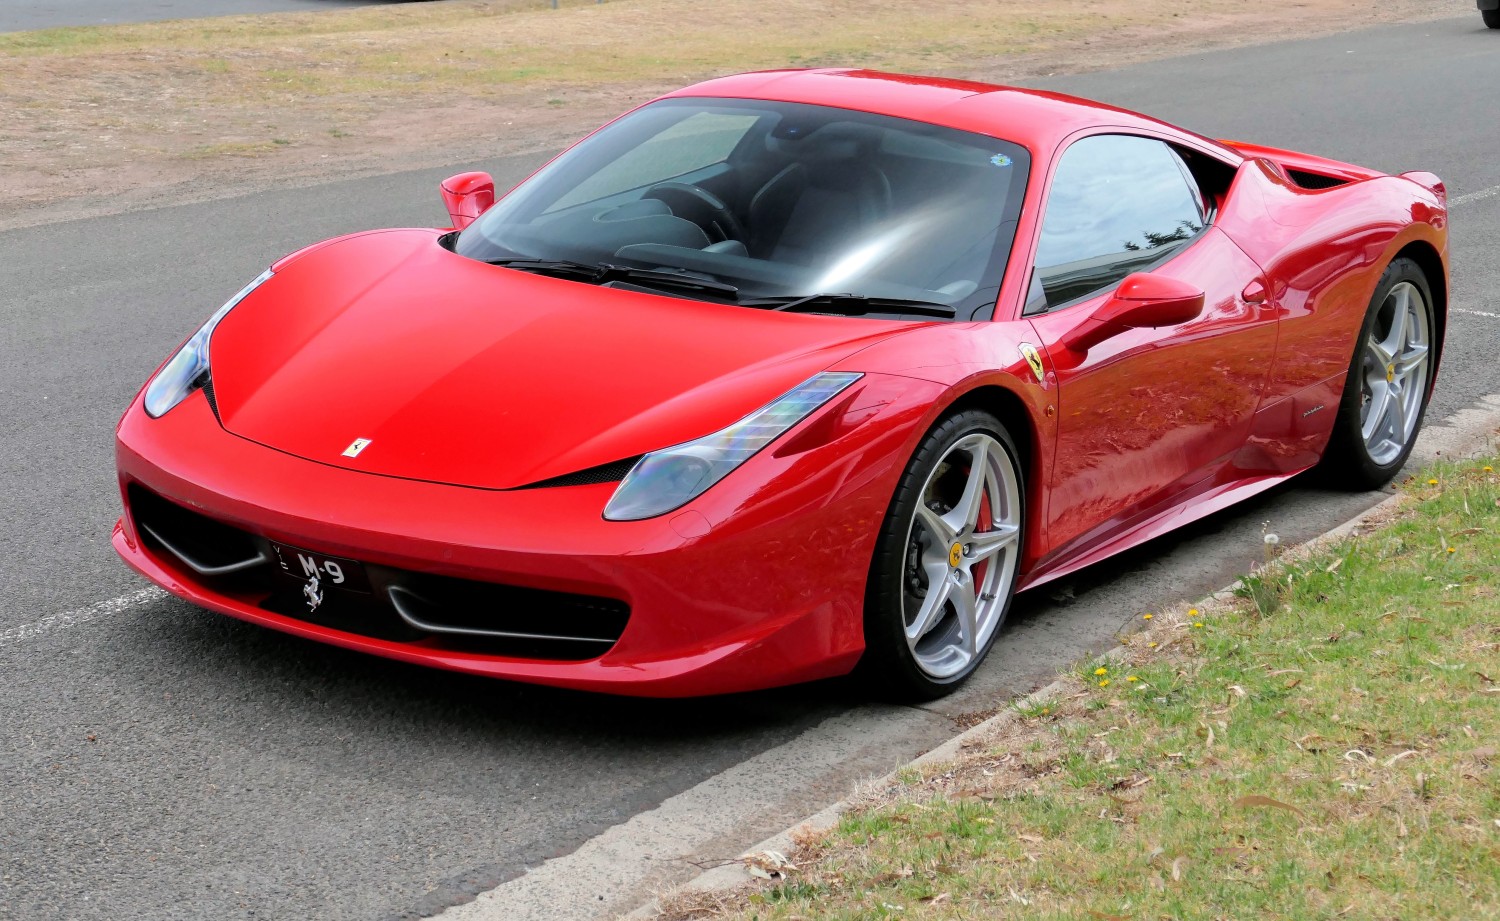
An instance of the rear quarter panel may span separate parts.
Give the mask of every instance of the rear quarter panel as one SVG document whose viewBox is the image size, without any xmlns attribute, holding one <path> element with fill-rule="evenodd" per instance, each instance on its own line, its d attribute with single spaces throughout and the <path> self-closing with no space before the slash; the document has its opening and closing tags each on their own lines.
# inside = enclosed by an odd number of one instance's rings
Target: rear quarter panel
<svg viewBox="0 0 1500 921">
<path fill-rule="evenodd" d="M 1433 255 L 1441 277 L 1429 278 L 1437 308 L 1438 346 L 1444 322 L 1447 285 L 1447 208 L 1432 192 L 1405 178 L 1382 175 L 1322 190 L 1306 190 L 1292 183 L 1280 167 L 1265 159 L 1245 161 L 1227 197 L 1217 224 L 1264 269 L 1280 319 L 1277 353 L 1254 438 L 1285 445 L 1280 457 L 1265 460 L 1271 469 L 1285 471 L 1313 463 L 1327 441 L 1361 326 L 1378 281 L 1390 262 L 1409 248 Z M 1294 425 L 1297 431 L 1271 431 Z"/>
</svg>

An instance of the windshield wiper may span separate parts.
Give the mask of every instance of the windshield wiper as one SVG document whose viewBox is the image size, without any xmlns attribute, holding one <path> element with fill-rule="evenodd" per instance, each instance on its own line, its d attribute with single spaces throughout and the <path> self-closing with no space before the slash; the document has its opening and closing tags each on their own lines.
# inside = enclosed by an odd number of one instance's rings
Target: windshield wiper
<svg viewBox="0 0 1500 921">
<path fill-rule="evenodd" d="M 487 264 L 558 277 L 573 278 L 596 284 L 617 280 L 638 282 L 650 286 L 668 286 L 702 292 L 711 292 L 732 298 L 739 292 L 736 286 L 670 270 L 640 268 L 608 263 L 591 264 L 568 260 L 537 259 L 522 257 L 510 257 L 485 260 Z"/>
<path fill-rule="evenodd" d="M 759 298 L 739 301 L 742 306 L 758 307 L 775 311 L 796 312 L 804 310 L 854 316 L 876 313 L 890 313 L 949 318 L 955 317 L 957 312 L 953 306 L 937 302 L 846 293 L 819 293 L 808 295 Z"/>
</svg>

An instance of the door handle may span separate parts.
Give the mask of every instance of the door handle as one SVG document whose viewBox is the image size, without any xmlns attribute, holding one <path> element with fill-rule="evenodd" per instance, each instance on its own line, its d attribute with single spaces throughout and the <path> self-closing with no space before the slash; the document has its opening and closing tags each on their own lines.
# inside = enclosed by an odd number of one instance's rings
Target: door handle
<svg viewBox="0 0 1500 921">
<path fill-rule="evenodd" d="M 1262 305 L 1268 300 L 1268 290 L 1261 280 L 1257 279 L 1251 281 L 1242 291 L 1241 297 L 1244 302 L 1251 305 Z"/>
</svg>

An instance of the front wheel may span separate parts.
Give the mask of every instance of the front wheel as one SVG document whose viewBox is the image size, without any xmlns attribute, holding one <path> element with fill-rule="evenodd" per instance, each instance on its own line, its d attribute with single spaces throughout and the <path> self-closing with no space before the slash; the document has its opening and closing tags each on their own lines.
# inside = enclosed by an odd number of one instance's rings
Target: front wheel
<svg viewBox="0 0 1500 921">
<path fill-rule="evenodd" d="M 925 437 L 905 471 L 881 529 L 867 589 L 865 620 L 866 653 L 860 669 L 882 692 L 905 699 L 934 699 L 950 693 L 978 667 L 993 643 L 1008 610 L 1015 587 L 1024 533 L 1024 488 L 1016 445 L 999 421 L 989 414 L 969 409 L 944 419 Z"/>
<path fill-rule="evenodd" d="M 1337 482 L 1356 490 L 1373 489 L 1387 483 L 1403 467 L 1413 448 L 1431 390 L 1435 320 L 1429 283 L 1419 265 L 1405 258 L 1393 261 L 1381 277 L 1362 327 L 1324 464 Z"/>
<path fill-rule="evenodd" d="M 1493 10 L 1481 10 L 1481 15 L 1486 26 L 1492 29 L 1500 29 L 1500 8 Z"/>
</svg>

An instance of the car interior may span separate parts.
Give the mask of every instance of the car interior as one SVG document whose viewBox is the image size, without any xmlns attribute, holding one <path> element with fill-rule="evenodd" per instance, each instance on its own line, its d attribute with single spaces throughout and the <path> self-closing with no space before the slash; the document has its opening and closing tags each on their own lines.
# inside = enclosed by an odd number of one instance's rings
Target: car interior
<svg viewBox="0 0 1500 921">
<path fill-rule="evenodd" d="M 777 104 L 779 111 L 744 111 L 727 130 L 721 121 L 691 133 L 696 111 L 644 136 L 623 152 L 610 143 L 597 158 L 583 144 L 573 162 L 560 161 L 555 184 L 544 173 L 531 181 L 543 187 L 507 209 L 505 200 L 474 227 L 481 245 L 460 239 L 459 252 L 483 259 L 486 253 L 587 262 L 616 261 L 705 275 L 765 295 L 841 292 L 958 304 L 989 287 L 991 305 L 1025 179 L 1025 151 L 1000 140 L 901 120 L 812 106 Z M 662 177 L 676 162 L 690 168 Z"/>
</svg>

